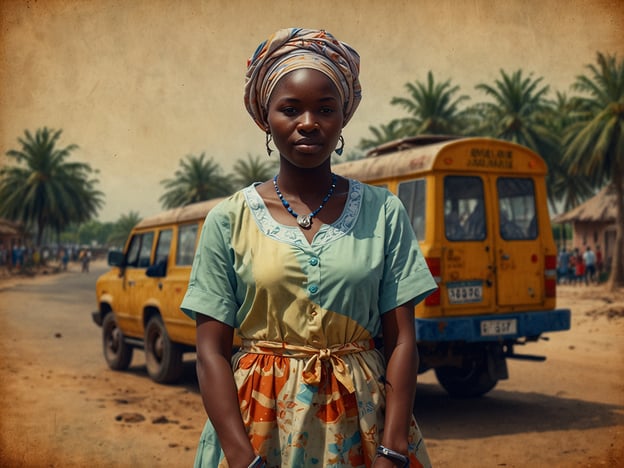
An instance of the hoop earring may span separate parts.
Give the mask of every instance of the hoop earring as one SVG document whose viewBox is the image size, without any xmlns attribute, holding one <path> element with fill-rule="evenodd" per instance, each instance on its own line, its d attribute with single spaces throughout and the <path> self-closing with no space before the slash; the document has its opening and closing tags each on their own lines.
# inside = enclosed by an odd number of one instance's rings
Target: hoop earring
<svg viewBox="0 0 624 468">
<path fill-rule="evenodd" d="M 344 143 L 345 145 L 344 139 L 342 135 L 341 134 L 339 138 L 340 146 L 335 149 L 336 154 L 340 156 L 341 155 L 343 154 L 344 148 Z"/>
<path fill-rule="evenodd" d="M 270 132 L 268 130 L 265 134 L 265 144 L 267 153 L 270 158 L 273 151 L 270 147 L 270 143 L 272 140 L 272 136 Z"/>
</svg>

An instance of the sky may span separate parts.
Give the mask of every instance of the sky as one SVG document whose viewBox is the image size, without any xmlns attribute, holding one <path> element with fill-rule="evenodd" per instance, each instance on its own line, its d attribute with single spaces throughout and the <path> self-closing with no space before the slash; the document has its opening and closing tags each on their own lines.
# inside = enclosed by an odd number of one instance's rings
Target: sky
<svg viewBox="0 0 624 468">
<path fill-rule="evenodd" d="M 588 72 L 585 66 L 595 63 L 597 51 L 624 59 L 624 2 L 617 0 L 321 0 L 310 2 L 290 0 L 49 0 L 0 0 L 0 166 L 14 163 L 4 153 L 20 147 L 18 140 L 27 128 L 32 133 L 43 127 L 64 130 L 57 146 L 79 145 L 68 160 L 85 162 L 99 171 L 97 188 L 103 192 L 105 203 L 97 215 L 100 222 L 114 221 L 133 210 L 143 217 L 161 212 L 162 181 L 173 176 L 184 156 L 205 154 L 229 173 L 234 162 L 249 155 L 265 157 L 264 135 L 247 114 L 242 100 L 246 61 L 258 45 L 277 29 L 295 27 L 325 29 L 355 48 L 361 55 L 362 104 L 343 133 L 347 150 L 371 134 L 369 128 L 406 115 L 403 110 L 390 104 L 392 96 L 405 96 L 405 83 L 424 80 L 431 69 L 437 82 L 448 80 L 471 98 L 468 104 L 486 99 L 474 86 L 479 83 L 493 84 L 503 70 L 509 73 L 520 69 L 542 79 L 552 90 L 575 94 L 569 88 L 577 76 Z"/>
</svg>

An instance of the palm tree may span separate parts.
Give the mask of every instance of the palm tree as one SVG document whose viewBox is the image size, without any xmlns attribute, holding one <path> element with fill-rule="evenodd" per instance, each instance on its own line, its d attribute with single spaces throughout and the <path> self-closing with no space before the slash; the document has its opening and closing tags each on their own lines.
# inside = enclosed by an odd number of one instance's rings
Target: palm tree
<svg viewBox="0 0 624 468">
<path fill-rule="evenodd" d="M 245 187 L 255 182 L 262 182 L 271 178 L 277 171 L 279 166 L 279 162 L 277 159 L 271 160 L 264 159 L 259 156 L 252 157 L 249 153 L 246 160 L 238 159 L 233 167 L 232 181 L 236 189 L 237 188 Z"/>
<path fill-rule="evenodd" d="M 93 171 L 88 164 L 66 161 L 72 151 L 79 147 L 73 144 L 61 149 L 55 148 L 63 130 L 54 131 L 45 127 L 37 130 L 34 136 L 26 129 L 24 138 L 18 138 L 22 150 L 10 150 L 6 154 L 17 162 L 17 166 L 8 166 L 0 169 L 0 215 L 36 228 L 36 245 L 40 246 L 46 229 L 51 228 L 58 234 L 72 223 L 82 223 L 94 217 L 103 202 L 103 194 L 94 188 L 98 180 L 89 178 Z"/>
<path fill-rule="evenodd" d="M 106 242 L 112 246 L 123 248 L 128 237 L 133 227 L 141 221 L 141 218 L 138 212 L 130 211 L 129 213 L 121 215 L 119 219 L 114 224 Z"/>
<path fill-rule="evenodd" d="M 559 168 L 560 164 L 561 147 L 560 142 L 549 126 L 548 122 L 554 114 L 554 104 L 546 98 L 550 86 L 541 86 L 543 78 L 524 77 L 521 69 L 509 74 L 500 69 L 501 79 L 496 79 L 494 85 L 482 83 L 477 85 L 476 89 L 484 92 L 495 102 L 482 102 L 476 105 L 472 111 L 482 117 L 481 127 L 477 130 L 478 134 L 511 141 L 532 149 L 543 157 L 549 169 L 549 182 L 561 176 Z M 553 201 L 558 197 L 554 190 L 555 185 L 550 182 L 547 186 L 549 200 L 552 207 L 557 206 Z"/>
<path fill-rule="evenodd" d="M 563 159 L 563 144 L 564 134 L 569 126 L 573 123 L 574 101 L 569 99 L 565 93 L 557 92 L 551 111 L 547 114 L 545 122 L 551 132 L 558 140 L 557 153 L 548 158 L 548 168 L 547 183 L 549 199 L 553 212 L 557 214 L 557 204 L 554 200 L 563 201 L 562 208 L 567 212 L 594 194 L 594 188 L 585 176 L 571 174 L 567 163 Z"/>
<path fill-rule="evenodd" d="M 483 83 L 477 85 L 476 89 L 484 92 L 495 101 L 478 104 L 485 119 L 480 133 L 490 136 L 514 142 L 528 147 L 537 152 L 550 162 L 549 156 L 555 154 L 558 148 L 557 141 L 545 123 L 546 116 L 552 111 L 552 103 L 545 98 L 549 90 L 549 86 L 541 86 L 542 78 L 524 77 L 521 69 L 509 75 L 504 70 L 500 70 L 501 80 L 496 80 L 493 86 Z"/>
<path fill-rule="evenodd" d="M 613 263 L 609 283 L 611 289 L 624 286 L 624 234 L 623 230 L 624 220 L 624 60 L 617 62 L 615 56 L 597 53 L 597 65 L 587 65 L 590 75 L 578 75 L 572 89 L 590 96 L 574 98 L 577 111 L 575 115 L 577 120 L 570 125 L 566 140 L 565 160 L 570 164 L 570 173 L 587 176 L 597 186 L 609 182 L 614 185 L 616 193 L 616 238 L 614 249 Z"/>
<path fill-rule="evenodd" d="M 450 80 L 440 83 L 435 82 L 433 73 L 429 70 L 426 85 L 420 82 L 408 83 L 405 86 L 410 97 L 392 97 L 391 105 L 397 105 L 407 110 L 411 116 L 402 120 L 402 124 L 405 128 L 405 134 L 413 136 L 421 134 L 460 134 L 462 127 L 462 115 L 459 109 L 460 103 L 470 98 L 464 94 L 454 100 L 454 95 L 460 90 L 459 86 L 451 86 Z"/>
<path fill-rule="evenodd" d="M 360 141 L 358 148 L 364 151 L 372 149 L 386 143 L 405 137 L 406 135 L 405 129 L 402 120 L 394 119 L 387 125 L 381 124 L 379 127 L 369 126 L 369 129 L 374 137 L 369 139 L 365 138 Z"/>
<path fill-rule="evenodd" d="M 221 167 L 211 159 L 204 161 L 205 152 L 198 157 L 188 154 L 185 159 L 180 160 L 181 168 L 176 171 L 173 178 L 162 180 L 161 184 L 165 186 L 166 191 L 159 199 L 165 209 L 178 207 L 230 194 L 234 191 L 228 178 L 221 174 Z"/>
</svg>

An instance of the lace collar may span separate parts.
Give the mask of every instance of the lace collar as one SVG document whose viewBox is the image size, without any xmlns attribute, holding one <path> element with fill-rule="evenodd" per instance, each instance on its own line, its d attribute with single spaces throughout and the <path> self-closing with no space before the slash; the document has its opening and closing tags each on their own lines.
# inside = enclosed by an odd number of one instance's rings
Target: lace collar
<svg viewBox="0 0 624 468">
<path fill-rule="evenodd" d="M 352 230 L 357 220 L 362 203 L 363 185 L 357 180 L 349 179 L 349 193 L 342 214 L 333 224 L 323 224 L 313 239 L 310 245 L 298 227 L 284 225 L 275 221 L 258 192 L 253 184 L 243 189 L 243 194 L 253 217 L 258 227 L 265 235 L 278 241 L 298 246 L 305 246 L 330 243 L 346 235 Z"/>
</svg>

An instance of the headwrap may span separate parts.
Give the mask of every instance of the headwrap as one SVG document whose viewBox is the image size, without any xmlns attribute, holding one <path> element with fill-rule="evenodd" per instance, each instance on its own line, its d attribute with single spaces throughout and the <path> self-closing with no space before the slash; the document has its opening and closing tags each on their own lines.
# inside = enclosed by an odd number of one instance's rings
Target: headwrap
<svg viewBox="0 0 624 468">
<path fill-rule="evenodd" d="M 278 30 L 267 40 L 260 44 L 248 62 L 244 98 L 247 110 L 259 127 L 264 130 L 268 128 L 267 117 L 268 101 L 278 81 L 288 72 L 303 68 L 311 68 L 322 72 L 335 84 L 344 105 L 344 126 L 350 119 L 361 101 L 361 86 L 358 78 L 360 57 L 358 53 L 348 45 L 339 41 L 327 31 L 296 28 Z"/>
</svg>

